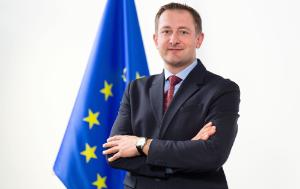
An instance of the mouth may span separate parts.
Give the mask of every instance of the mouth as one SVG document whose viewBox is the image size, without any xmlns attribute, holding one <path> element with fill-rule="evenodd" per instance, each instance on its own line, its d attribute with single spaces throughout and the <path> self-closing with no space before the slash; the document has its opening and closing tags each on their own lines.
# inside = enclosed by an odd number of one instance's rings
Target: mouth
<svg viewBox="0 0 300 189">
<path fill-rule="evenodd" d="M 184 49 L 174 48 L 170 48 L 167 50 L 172 51 L 179 51 Z"/>
</svg>

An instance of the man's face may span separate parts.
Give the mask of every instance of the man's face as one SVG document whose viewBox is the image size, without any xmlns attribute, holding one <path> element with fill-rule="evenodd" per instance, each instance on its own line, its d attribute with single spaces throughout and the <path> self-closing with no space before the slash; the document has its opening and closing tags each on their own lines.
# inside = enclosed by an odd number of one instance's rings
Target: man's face
<svg viewBox="0 0 300 189">
<path fill-rule="evenodd" d="M 188 11 L 184 10 L 167 10 L 162 13 L 159 19 L 158 24 L 158 28 L 154 36 L 154 41 L 157 48 L 161 56 L 166 64 L 167 68 L 183 68 L 191 64 L 196 57 L 196 48 L 199 48 L 203 40 L 203 33 L 196 33 L 195 28 L 195 24 L 192 15 Z"/>
</svg>

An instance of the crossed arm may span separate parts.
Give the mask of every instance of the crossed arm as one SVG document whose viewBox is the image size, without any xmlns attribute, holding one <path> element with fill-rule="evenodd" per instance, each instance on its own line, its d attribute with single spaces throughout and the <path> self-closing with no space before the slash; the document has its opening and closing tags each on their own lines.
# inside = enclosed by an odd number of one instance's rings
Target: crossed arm
<svg viewBox="0 0 300 189">
<path fill-rule="evenodd" d="M 104 146 L 102 147 L 107 148 L 107 149 L 103 151 L 103 154 L 106 155 L 115 154 L 108 158 L 108 162 L 112 162 L 120 158 L 127 158 L 131 157 L 140 156 L 140 155 L 136 148 L 136 144 L 139 138 L 139 137 L 131 135 L 117 135 L 108 138 L 106 143 L 102 145 Z M 215 134 L 216 130 L 216 127 L 211 123 L 213 122 L 209 122 L 203 127 L 201 129 L 191 140 L 201 140 L 205 141 L 208 140 L 211 135 Z M 147 139 L 146 143 L 143 149 L 143 151 L 147 156 L 149 152 L 149 148 L 152 141 L 152 139 Z"/>
<path fill-rule="evenodd" d="M 109 163 L 112 167 L 127 170 L 141 175 L 159 177 L 165 178 L 169 174 L 166 170 L 170 168 L 177 173 L 200 173 L 210 171 L 214 171 L 218 169 L 224 164 L 228 157 L 237 132 L 237 120 L 239 116 L 238 112 L 239 110 L 240 95 L 238 86 L 233 83 L 227 83 L 215 96 L 215 98 L 211 101 L 208 112 L 205 118 L 207 124 L 190 140 L 178 141 L 155 139 L 148 139 L 143 151 L 147 156 L 141 156 L 136 149 L 137 136 L 132 136 L 130 131 L 131 127 L 130 112 L 129 87 L 124 94 L 118 117 L 115 123 L 117 127 L 113 128 L 112 135 L 102 147 L 106 148 L 102 153 L 107 155 Z M 208 123 L 210 121 L 213 123 Z"/>
</svg>

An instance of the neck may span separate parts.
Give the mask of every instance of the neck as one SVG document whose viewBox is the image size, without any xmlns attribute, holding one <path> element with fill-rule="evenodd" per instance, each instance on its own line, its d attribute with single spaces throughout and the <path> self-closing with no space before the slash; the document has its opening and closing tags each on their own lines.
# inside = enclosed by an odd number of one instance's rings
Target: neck
<svg viewBox="0 0 300 189">
<path fill-rule="evenodd" d="M 176 74 L 180 72 L 190 65 L 194 62 L 194 59 L 188 63 L 180 64 L 180 63 L 175 65 L 171 64 L 165 62 L 164 66 L 166 70 L 167 69 L 170 72 L 175 75 Z"/>
</svg>

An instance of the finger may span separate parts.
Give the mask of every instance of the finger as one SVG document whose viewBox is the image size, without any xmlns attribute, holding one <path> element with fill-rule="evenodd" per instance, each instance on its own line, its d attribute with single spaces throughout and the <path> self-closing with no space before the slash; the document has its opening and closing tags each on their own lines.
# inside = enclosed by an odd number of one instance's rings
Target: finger
<svg viewBox="0 0 300 189">
<path fill-rule="evenodd" d="M 207 140 L 209 138 L 208 134 L 204 133 L 203 134 L 199 134 L 192 138 L 192 140 Z"/>
<path fill-rule="evenodd" d="M 196 135 L 196 136 L 191 139 L 194 140 L 200 140 L 201 138 L 201 136 L 200 135 Z"/>
<path fill-rule="evenodd" d="M 203 126 L 205 127 L 208 127 L 213 126 L 213 123 L 211 121 L 207 123 Z"/>
<path fill-rule="evenodd" d="M 118 145 L 118 142 L 116 141 L 113 141 L 105 143 L 102 145 L 104 148 L 110 148 Z"/>
<path fill-rule="evenodd" d="M 212 126 L 211 129 L 208 130 L 207 133 L 210 137 L 212 135 L 215 134 L 216 130 L 216 127 L 214 126 Z"/>
<path fill-rule="evenodd" d="M 212 129 L 213 126 L 212 125 L 208 125 L 204 127 L 199 131 L 199 134 L 202 134 L 207 132 Z"/>
<path fill-rule="evenodd" d="M 206 140 L 212 135 L 216 132 L 216 127 L 214 126 L 210 126 L 212 127 L 208 127 L 204 129 L 200 132 L 193 138 L 191 139 L 194 140 Z"/>
<path fill-rule="evenodd" d="M 209 122 L 203 126 L 202 129 L 212 126 L 212 122 Z"/>
<path fill-rule="evenodd" d="M 204 134 L 201 138 L 201 140 L 208 140 L 209 136 L 208 134 Z"/>
<path fill-rule="evenodd" d="M 122 138 L 122 135 L 116 135 L 112 137 L 109 137 L 107 140 L 107 142 L 119 140 Z"/>
<path fill-rule="evenodd" d="M 216 127 L 214 126 L 207 128 L 201 133 L 204 135 L 208 134 L 211 135 L 210 133 L 214 133 L 216 131 Z"/>
<path fill-rule="evenodd" d="M 215 128 L 215 126 L 213 126 L 212 122 L 208 122 L 207 124 L 202 127 L 200 131 L 195 135 L 197 136 L 195 136 L 190 140 L 200 140 L 200 139 L 202 140 L 208 138 L 209 136 L 208 137 L 204 137 L 205 134 L 206 136 L 208 131 L 210 134 L 210 130 L 214 130 Z"/>
<path fill-rule="evenodd" d="M 211 127 L 213 126 L 209 125 L 205 127 L 204 127 L 199 131 L 202 132 L 207 132 L 210 128 L 211 130 Z"/>
<path fill-rule="evenodd" d="M 202 140 L 205 134 L 206 133 L 198 133 L 194 138 L 193 136 L 192 140 Z"/>
<path fill-rule="evenodd" d="M 119 152 L 115 154 L 111 157 L 107 159 L 109 160 L 107 161 L 111 162 L 117 160 L 119 157 L 120 159 L 120 153 Z"/>
<path fill-rule="evenodd" d="M 202 128 L 196 135 L 192 140 L 197 140 L 202 139 L 202 138 L 205 134 L 210 128 L 211 127 L 205 127 L 207 128 Z"/>
<path fill-rule="evenodd" d="M 103 155 L 114 154 L 112 153 L 117 153 L 119 150 L 117 146 L 116 146 L 114 147 L 113 147 L 103 151 Z"/>
<path fill-rule="evenodd" d="M 203 126 L 200 130 L 200 131 L 204 129 L 209 128 L 214 125 L 211 123 L 213 122 L 209 122 Z"/>
<path fill-rule="evenodd" d="M 215 134 L 216 130 L 216 127 L 212 127 L 200 136 L 201 139 L 206 140 L 211 136 Z"/>
<path fill-rule="evenodd" d="M 215 131 L 216 131 L 216 127 L 214 126 L 210 126 L 212 127 L 207 127 L 209 128 L 205 129 L 205 133 L 209 132 L 208 133 Z"/>
</svg>

